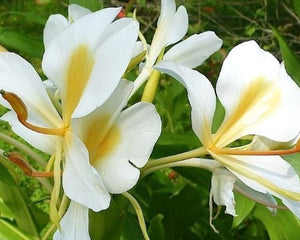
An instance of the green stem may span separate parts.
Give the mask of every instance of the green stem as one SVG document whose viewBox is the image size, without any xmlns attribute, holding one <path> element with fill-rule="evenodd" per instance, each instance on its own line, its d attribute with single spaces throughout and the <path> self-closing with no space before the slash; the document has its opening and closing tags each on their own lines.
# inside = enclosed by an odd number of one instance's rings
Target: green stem
<svg viewBox="0 0 300 240">
<path fill-rule="evenodd" d="M 15 147 L 22 151 L 28 155 L 34 160 L 40 164 L 41 166 L 45 167 L 47 164 L 47 162 L 38 154 L 30 148 L 28 147 L 24 144 L 9 136 L 0 132 L 0 140 L 2 140 L 7 143 L 14 146 Z"/>
<path fill-rule="evenodd" d="M 201 147 L 197 149 L 196 149 L 183 153 L 178 154 L 171 156 L 161 158 L 148 162 L 141 170 L 141 175 L 143 175 L 148 169 L 162 165 L 180 161 L 187 159 L 193 158 L 201 156 L 208 154 L 208 153 L 205 147 Z"/>
<path fill-rule="evenodd" d="M 142 173 L 141 178 L 142 178 L 155 171 L 167 168 L 178 167 L 195 167 L 205 169 L 212 172 L 215 168 L 217 168 L 221 166 L 219 163 L 214 160 L 197 158 L 191 158 L 193 159 L 183 160 L 181 161 L 164 164 L 157 166 L 149 168 Z"/>
<path fill-rule="evenodd" d="M 121 194 L 128 199 L 132 205 L 135 210 L 137 214 L 138 219 L 141 230 L 145 240 L 150 240 L 150 239 L 148 235 L 146 226 L 145 221 L 144 219 L 142 210 L 139 204 L 135 198 L 130 194 L 127 192 L 125 192 Z"/>
<path fill-rule="evenodd" d="M 148 102 L 152 103 L 156 92 L 160 76 L 160 72 L 157 70 L 153 70 L 146 84 L 141 101 L 144 102 Z"/>
</svg>

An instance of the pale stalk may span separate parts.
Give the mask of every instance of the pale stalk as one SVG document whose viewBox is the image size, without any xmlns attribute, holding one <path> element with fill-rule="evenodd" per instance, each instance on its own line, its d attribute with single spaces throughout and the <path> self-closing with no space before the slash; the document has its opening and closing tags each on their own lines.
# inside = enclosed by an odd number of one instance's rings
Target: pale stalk
<svg viewBox="0 0 300 240">
<path fill-rule="evenodd" d="M 122 195 L 127 198 L 132 205 L 135 210 L 137 214 L 138 219 L 141 230 L 145 240 L 150 240 L 150 239 L 147 232 L 145 221 L 144 219 L 142 210 L 139 204 L 135 198 L 130 194 L 127 192 L 123 192 Z"/>
<path fill-rule="evenodd" d="M 160 76 L 160 72 L 157 70 L 153 70 L 149 78 L 145 87 L 145 89 L 143 93 L 141 101 L 143 102 L 147 102 L 152 103 L 156 92 Z"/>
<path fill-rule="evenodd" d="M 58 213 L 60 219 L 62 218 L 66 210 L 68 201 L 69 201 L 66 195 L 64 194 L 62 198 L 61 203 L 59 208 Z M 49 239 L 50 236 L 54 230 L 55 230 L 56 226 L 55 224 L 51 224 L 50 228 L 47 231 L 43 237 L 42 240 L 46 240 Z"/>
<path fill-rule="evenodd" d="M 24 144 L 9 136 L 0 132 L 0 139 L 9 144 L 12 145 L 23 152 L 29 156 L 38 163 L 42 166 L 45 167 L 47 164 L 47 162 L 38 154 L 30 148 L 28 147 Z"/>
<path fill-rule="evenodd" d="M 181 161 L 164 164 L 150 168 L 142 172 L 141 177 L 142 178 L 155 171 L 167 168 L 178 167 L 193 167 L 205 169 L 212 172 L 214 168 L 219 167 L 220 164 L 213 160 L 197 158 L 198 159 L 194 158 L 194 159 L 183 160 Z"/>
<path fill-rule="evenodd" d="M 51 192 L 52 190 L 52 185 L 48 180 L 48 179 L 37 177 L 36 178 L 48 192 Z M 2 164 L 6 167 L 7 167 L 5 162 L 7 162 L 7 158 L 4 157 L 3 154 L 4 151 L 1 148 L 0 151 L 0 161 L 4 163 Z M 33 171 L 37 171 L 33 168 L 32 169 Z M 2 160 L 3 158 L 3 162 Z"/>
<path fill-rule="evenodd" d="M 181 161 L 187 159 L 198 157 L 208 154 L 208 152 L 205 147 L 201 147 L 187 152 L 178 154 L 171 156 L 161 158 L 148 162 L 141 170 L 141 171 L 142 176 L 144 172 L 151 168 L 175 162 Z"/>
</svg>

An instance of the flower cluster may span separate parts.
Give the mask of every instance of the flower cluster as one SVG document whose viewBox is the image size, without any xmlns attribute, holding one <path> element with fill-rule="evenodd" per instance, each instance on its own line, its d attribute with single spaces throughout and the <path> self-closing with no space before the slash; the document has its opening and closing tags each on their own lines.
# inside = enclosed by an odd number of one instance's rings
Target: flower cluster
<svg viewBox="0 0 300 240">
<path fill-rule="evenodd" d="M 213 32 L 206 32 L 190 36 L 182 41 L 188 29 L 188 15 L 184 6 L 176 7 L 174 0 L 162 0 L 160 15 L 152 41 L 148 43 L 139 30 L 139 22 L 133 18 L 117 18 L 121 8 L 107 8 L 94 12 L 74 4 L 69 6 L 68 19 L 59 14 L 50 16 L 44 28 L 44 42 L 45 50 L 42 61 L 42 69 L 48 80 L 43 81 L 31 65 L 19 55 L 2 49 L 0 53 L 0 85 L 1 93 L 0 104 L 11 110 L 0 118 L 8 122 L 15 133 L 37 149 L 49 155 L 45 172 L 34 172 L 21 155 L 10 153 L 4 155 L 32 176 L 53 177 L 53 185 L 51 185 L 50 218 L 56 229 L 53 239 L 89 239 L 89 209 L 98 212 L 109 207 L 112 194 L 122 194 L 132 200 L 127 192 L 136 185 L 142 172 L 143 176 L 160 169 L 178 166 L 188 166 L 207 169 L 212 172 L 211 187 L 211 197 L 217 205 L 225 205 L 227 214 L 236 215 L 233 188 L 252 199 L 257 200 L 272 208 L 277 208 L 277 198 L 300 219 L 300 183 L 298 175 L 291 165 L 280 156 L 299 152 L 298 136 L 300 131 L 300 112 L 298 108 L 300 101 L 300 89 L 286 72 L 284 64 L 279 62 L 269 53 L 261 49 L 255 41 L 244 42 L 233 48 L 226 57 L 219 75 L 215 91 L 211 83 L 204 75 L 193 69 L 199 66 L 212 54 L 220 49 L 222 42 Z M 192 129 L 202 144 L 199 148 L 180 154 L 149 161 L 154 146 L 161 133 L 161 119 L 152 102 L 162 73 L 166 73 L 178 81 L 186 88 L 191 109 Z M 225 117 L 214 133 L 212 127 L 218 98 L 225 111 Z M 126 73 L 139 64 L 139 72 L 134 82 L 122 78 Z M 141 101 L 135 103 L 127 101 L 146 83 Z M 138 213 L 144 237 L 148 239 L 142 216 Z"/>
</svg>

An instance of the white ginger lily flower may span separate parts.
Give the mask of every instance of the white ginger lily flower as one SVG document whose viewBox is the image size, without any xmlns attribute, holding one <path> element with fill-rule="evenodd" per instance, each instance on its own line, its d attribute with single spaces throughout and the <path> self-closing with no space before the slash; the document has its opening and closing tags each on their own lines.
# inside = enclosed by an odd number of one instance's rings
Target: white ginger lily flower
<svg viewBox="0 0 300 240">
<path fill-rule="evenodd" d="M 161 0 L 161 10 L 157 25 L 157 28 L 153 37 L 151 45 L 146 54 L 146 61 L 138 77 L 135 81 L 135 86 L 132 94 L 146 81 L 151 74 L 154 66 L 161 52 L 167 47 L 181 40 L 188 30 L 188 16 L 184 6 L 179 6 L 176 12 L 176 5 L 174 0 Z M 163 60 L 173 61 L 176 63 L 191 68 L 199 67 L 210 55 L 219 50 L 222 44 L 222 40 L 217 37 L 214 32 L 208 31 L 200 34 L 195 34 L 191 36 L 169 49 L 163 57 Z"/>
<path fill-rule="evenodd" d="M 85 158 L 89 155 L 90 162 L 102 179 L 105 188 L 108 193 L 116 194 L 125 192 L 132 188 L 136 183 L 139 177 L 140 172 L 138 169 L 145 165 L 152 151 L 153 146 L 160 134 L 161 126 L 160 118 L 152 104 L 140 102 L 134 105 L 125 110 L 121 111 L 126 105 L 131 91 L 133 87 L 133 83 L 128 81 L 122 80 L 111 96 L 103 105 L 87 116 L 77 119 L 73 119 L 73 126 L 74 130 L 83 142 L 87 148 L 87 151 L 81 153 L 82 155 L 75 158 Z M 54 239 L 89 239 L 88 234 L 88 208 L 72 200 L 71 205 L 61 221 L 61 226 L 62 232 L 58 231 L 56 233 Z M 65 181 L 64 184 L 72 186 L 82 198 L 90 197 L 86 192 L 84 184 L 79 185 L 72 182 Z M 75 166 L 70 166 L 64 175 L 72 174 L 76 171 Z M 70 162 L 71 165 L 80 163 Z M 77 230 L 80 225 L 80 231 Z M 93 192 L 93 189 L 88 190 Z M 66 153 L 71 155 L 73 153 Z"/>
<path fill-rule="evenodd" d="M 209 154 L 226 168 L 235 177 L 254 190 L 266 194 L 271 194 L 281 199 L 284 204 L 300 219 L 300 184 L 298 175 L 290 164 L 280 157 L 280 151 L 270 154 L 249 149 L 249 144 L 238 148 L 230 148 L 230 144 L 243 137 L 256 135 L 268 138 L 273 141 L 284 142 L 290 141 L 298 135 L 299 131 L 300 112 L 298 111 L 300 99 L 300 91 L 298 87 L 285 71 L 284 65 L 279 63 L 271 54 L 263 50 L 252 40 L 241 44 L 233 48 L 224 61 L 216 87 L 217 94 L 226 112 L 224 120 L 216 132 L 212 133 L 212 125 L 216 104 L 216 97 L 212 86 L 206 77 L 199 73 L 185 67 L 179 66 L 171 62 L 162 62 L 157 65 L 158 69 L 171 75 L 178 80 L 187 88 L 189 100 L 192 107 L 192 124 L 193 130 L 198 137 Z M 225 205 L 228 213 L 235 215 L 234 204 L 230 191 L 233 185 L 231 179 L 225 189 L 220 185 L 217 203 Z M 215 196 L 217 191 L 213 190 Z"/>
<path fill-rule="evenodd" d="M 104 103 L 112 93 L 118 84 L 129 62 L 138 34 L 138 24 L 135 20 L 124 18 L 113 22 L 120 9 L 116 8 L 108 8 L 87 15 L 79 19 L 60 33 L 47 47 L 42 62 L 43 69 L 48 78 L 53 81 L 60 91 L 62 111 L 60 115 L 52 104 L 47 94 L 41 79 L 31 65 L 16 54 L 5 52 L 0 53 L 0 88 L 7 92 L 12 92 L 18 96 L 27 108 L 28 116 L 22 112 L 17 112 L 18 120 L 14 111 L 7 112 L 2 118 L 11 124 L 13 131 L 37 148 L 49 154 L 55 154 L 58 145 L 63 149 L 66 157 L 63 176 L 63 186 L 66 193 L 69 198 L 95 211 L 99 211 L 108 207 L 110 197 L 99 174 L 90 163 L 86 148 L 83 143 L 74 133 L 71 125 L 72 119 L 86 116 Z M 1 97 L 0 103 L 9 108 L 13 108 Z M 81 186 L 82 196 L 74 186 Z M 56 160 L 60 157 L 60 152 L 56 154 Z M 18 105 L 13 110 L 20 110 Z"/>
</svg>

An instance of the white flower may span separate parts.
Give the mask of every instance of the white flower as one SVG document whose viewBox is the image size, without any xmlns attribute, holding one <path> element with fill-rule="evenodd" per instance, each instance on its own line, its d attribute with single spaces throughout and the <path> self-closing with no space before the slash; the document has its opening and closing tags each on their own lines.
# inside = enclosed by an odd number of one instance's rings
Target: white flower
<svg viewBox="0 0 300 240">
<path fill-rule="evenodd" d="M 243 145 L 238 148 L 230 148 L 230 144 L 243 137 L 258 135 L 269 139 L 273 141 L 286 142 L 293 140 L 299 133 L 300 113 L 298 107 L 300 100 L 300 91 L 298 87 L 285 71 L 284 65 L 279 63 L 271 54 L 263 50 L 253 41 L 249 41 L 234 47 L 225 60 L 222 67 L 216 88 L 217 94 L 226 112 L 224 120 L 216 132 L 212 133 L 212 125 L 216 104 L 216 98 L 213 88 L 206 77 L 197 72 L 170 62 L 162 62 L 158 64 L 158 69 L 171 75 L 181 82 L 187 88 L 189 100 L 192 107 L 192 124 L 193 130 L 212 157 L 226 168 L 237 178 L 249 187 L 264 194 L 271 194 L 281 199 L 284 204 L 296 215 L 300 218 L 300 184 L 298 175 L 290 164 L 277 155 L 270 155 L 266 152 L 261 154 L 255 153 L 255 149 L 249 149 L 252 145 Z M 217 203 L 226 205 L 229 213 L 234 215 L 234 204 L 231 199 L 230 188 L 227 186 L 218 198 Z"/>
<path fill-rule="evenodd" d="M 91 187 L 89 188 L 81 181 L 89 181 L 89 177 L 84 175 L 82 160 L 88 158 L 95 170 L 95 174 L 99 175 L 103 182 L 106 193 L 116 194 L 125 192 L 132 188 L 137 182 L 140 173 L 139 169 L 145 165 L 149 158 L 153 147 L 160 133 L 161 127 L 160 119 L 153 105 L 148 103 L 138 103 L 122 111 L 126 104 L 131 90 L 133 86 L 132 82 L 122 80 L 111 96 L 103 105 L 87 116 L 73 120 L 73 128 L 88 149 L 81 152 L 81 155 L 75 156 L 79 152 L 75 149 L 80 146 L 74 146 L 74 150 L 66 153 L 75 160 L 66 162 L 64 173 L 65 182 L 63 181 L 64 188 L 73 193 L 78 195 L 79 202 L 83 202 L 90 198 L 94 202 L 93 196 L 89 193 L 95 190 Z M 81 233 L 77 235 L 73 232 L 79 229 L 75 226 L 86 226 L 88 207 L 73 202 L 66 213 L 61 222 L 62 232 L 56 231 L 56 239 L 83 239 Z M 77 176 L 82 176 L 76 181 L 67 175 L 74 175 L 75 171 Z M 75 219 L 74 216 L 80 216 Z M 66 236 L 74 236 L 71 238 Z"/>
<path fill-rule="evenodd" d="M 84 144 L 76 135 L 72 126 L 72 119 L 86 116 L 104 103 L 110 96 L 120 81 L 121 77 L 126 69 L 136 42 L 138 31 L 138 25 L 135 20 L 124 18 L 113 22 L 120 9 L 114 8 L 109 8 L 89 14 L 80 18 L 60 32 L 47 46 L 42 63 L 43 69 L 48 78 L 54 82 L 60 92 L 62 109 L 61 116 L 52 104 L 41 80 L 30 64 L 16 54 L 4 52 L 0 53 L 0 89 L 16 94 L 24 103 L 28 111 L 28 118 L 20 122 L 13 110 L 1 117 L 10 123 L 15 132 L 35 147 L 50 154 L 55 154 L 58 145 L 62 147 L 66 157 L 63 178 L 64 189 L 69 198 L 95 211 L 99 211 L 109 206 L 110 197 L 99 174 L 90 163 L 88 152 Z M 88 192 L 88 196 L 82 197 L 74 187 L 69 182 L 78 184 Z M 4 99 L 0 98 L 0 103 L 8 108 L 12 108 Z"/>
<path fill-rule="evenodd" d="M 151 45 L 146 54 L 146 61 L 141 72 L 135 82 L 133 93 L 144 83 L 151 74 L 158 57 L 164 48 L 176 43 L 182 39 L 186 33 L 188 28 L 188 16 L 185 7 L 181 6 L 176 10 L 176 5 L 174 0 L 162 0 L 160 16 L 157 24 L 157 28 L 153 37 Z M 217 37 L 214 32 L 208 31 L 200 34 L 195 34 L 182 41 L 174 46 L 163 56 L 163 60 L 173 61 L 177 64 L 192 68 L 194 68 L 200 65 L 212 54 L 220 48 L 222 44 L 222 40 Z"/>
</svg>

